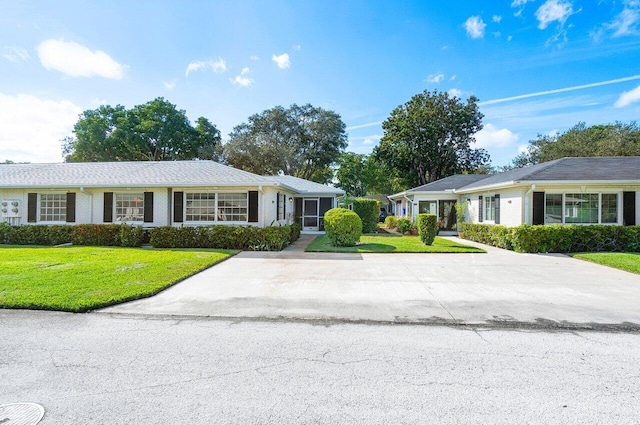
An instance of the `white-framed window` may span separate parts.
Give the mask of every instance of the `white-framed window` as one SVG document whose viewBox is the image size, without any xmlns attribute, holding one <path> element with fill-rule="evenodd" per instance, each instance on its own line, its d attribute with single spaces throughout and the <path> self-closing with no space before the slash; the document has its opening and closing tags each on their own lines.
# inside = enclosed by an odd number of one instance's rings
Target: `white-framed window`
<svg viewBox="0 0 640 425">
<path fill-rule="evenodd" d="M 616 224 L 618 221 L 618 193 L 545 193 L 545 207 L 544 224 Z"/>
<path fill-rule="evenodd" d="M 62 222 L 66 221 L 66 209 L 67 197 L 66 193 L 58 194 L 52 193 L 50 194 L 40 194 L 39 217 L 39 221 L 44 222 Z"/>
<path fill-rule="evenodd" d="M 190 193 L 186 193 L 185 211 L 186 221 L 194 221 L 198 222 L 215 221 L 216 211 L 216 194 L 211 192 L 199 193 Z"/>
<path fill-rule="evenodd" d="M 217 221 L 242 222 L 248 222 L 248 193 L 223 193 L 217 193 Z"/>
<path fill-rule="evenodd" d="M 144 222 L 144 197 L 143 193 L 115 193 L 115 211 L 114 222 Z"/>
<path fill-rule="evenodd" d="M 485 196 L 484 199 L 483 213 L 484 215 L 484 221 L 495 221 L 495 217 L 496 201 L 494 196 Z"/>
</svg>

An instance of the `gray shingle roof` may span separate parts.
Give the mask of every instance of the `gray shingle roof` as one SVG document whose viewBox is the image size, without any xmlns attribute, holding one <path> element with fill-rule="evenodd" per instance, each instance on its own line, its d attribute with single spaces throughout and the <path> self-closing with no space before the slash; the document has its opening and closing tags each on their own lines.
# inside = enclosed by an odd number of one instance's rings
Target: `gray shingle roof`
<svg viewBox="0 0 640 425">
<path fill-rule="evenodd" d="M 341 189 L 325 185 L 288 175 L 279 175 L 275 176 L 265 176 L 265 178 L 269 179 L 273 182 L 276 182 L 292 189 L 299 193 L 304 194 L 304 193 L 340 195 L 344 195 L 345 192 Z"/>
<path fill-rule="evenodd" d="M 513 182 L 563 181 L 640 181 L 640 156 L 630 156 L 628 157 L 570 157 L 542 163 L 528 167 L 516 169 L 493 175 L 463 187 L 461 190 L 467 190 Z"/>
<path fill-rule="evenodd" d="M 407 191 L 407 193 L 424 192 L 439 192 L 448 191 L 454 189 L 458 189 L 488 177 L 488 175 L 470 174 L 459 174 L 451 176 L 414 188 Z"/>
<path fill-rule="evenodd" d="M 238 186 L 273 185 L 272 179 L 210 161 L 164 161 L 158 162 L 141 161 L 137 162 L 66 163 L 36 164 L 0 164 L 0 188 L 81 187 L 140 187 L 203 186 Z"/>
</svg>

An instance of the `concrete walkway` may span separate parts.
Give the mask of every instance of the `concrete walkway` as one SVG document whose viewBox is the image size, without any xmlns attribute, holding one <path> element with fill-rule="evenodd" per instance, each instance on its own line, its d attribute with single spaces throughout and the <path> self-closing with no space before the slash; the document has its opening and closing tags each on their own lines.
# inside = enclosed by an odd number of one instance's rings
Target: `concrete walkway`
<svg viewBox="0 0 640 425">
<path fill-rule="evenodd" d="M 280 319 L 301 319 L 419 323 L 438 323 L 544 327 L 640 329 L 640 276 L 561 255 L 520 254 L 452 238 L 456 241 L 484 248 L 488 254 L 366 254 L 306 253 L 302 251 L 315 235 L 303 235 L 297 243 L 281 252 L 243 252 L 228 260 L 182 282 L 153 297 L 100 310 L 107 313 Z"/>
</svg>

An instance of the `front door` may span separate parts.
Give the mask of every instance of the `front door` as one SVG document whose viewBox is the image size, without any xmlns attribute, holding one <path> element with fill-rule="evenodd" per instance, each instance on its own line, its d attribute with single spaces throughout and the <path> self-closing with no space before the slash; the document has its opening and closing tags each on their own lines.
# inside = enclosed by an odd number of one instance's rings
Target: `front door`
<svg viewBox="0 0 640 425">
<path fill-rule="evenodd" d="M 319 198 L 304 198 L 303 203 L 303 230 L 310 231 L 319 231 Z"/>
<path fill-rule="evenodd" d="M 456 201 L 444 200 L 439 200 L 439 214 L 438 219 L 440 223 L 440 229 L 446 231 L 453 231 L 457 230 L 457 226 L 456 213 L 455 207 Z"/>
</svg>

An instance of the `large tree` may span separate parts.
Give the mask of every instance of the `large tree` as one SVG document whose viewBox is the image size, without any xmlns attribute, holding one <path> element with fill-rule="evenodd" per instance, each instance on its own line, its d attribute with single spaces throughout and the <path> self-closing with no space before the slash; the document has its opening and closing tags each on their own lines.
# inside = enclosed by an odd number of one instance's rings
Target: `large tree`
<svg viewBox="0 0 640 425">
<path fill-rule="evenodd" d="M 387 166 L 396 170 L 400 175 L 405 176 L 411 185 L 420 185 L 440 179 L 456 173 L 474 172 L 489 162 L 489 154 L 483 149 L 475 149 L 470 146 L 475 142 L 474 134 L 482 128 L 482 115 L 479 111 L 476 98 L 472 95 L 465 104 L 457 97 L 444 92 L 433 92 L 425 91 L 412 97 L 408 102 L 395 108 L 382 125 L 384 134 L 374 153 L 377 159 Z"/>
<path fill-rule="evenodd" d="M 391 170 L 384 169 L 382 165 L 377 161 L 373 155 L 359 154 L 352 152 L 347 152 L 342 154 L 337 162 L 338 167 L 335 176 L 337 180 L 336 186 L 343 189 L 348 195 L 358 197 L 370 194 L 390 194 L 399 192 L 405 188 L 402 184 L 402 180 L 395 176 Z"/>
<path fill-rule="evenodd" d="M 234 167 L 258 174 L 275 174 L 282 173 L 322 183 L 330 181 L 333 175 L 331 165 L 335 163 L 340 155 L 347 148 L 347 136 L 344 124 L 337 113 L 307 104 L 302 106 L 295 104 L 286 109 L 278 106 L 249 117 L 247 122 L 235 127 L 230 135 L 230 140 L 224 145 L 224 154 L 226 162 Z"/>
<path fill-rule="evenodd" d="M 540 135 L 535 139 L 530 141 L 526 151 L 518 155 L 512 162 L 512 166 L 517 168 L 566 157 L 627 156 L 640 156 L 640 129 L 636 123 L 632 122 L 627 124 L 619 122 L 607 125 L 598 125 L 587 127 L 583 121 L 563 133 L 551 136 L 547 135 Z"/>
<path fill-rule="evenodd" d="M 161 97 L 144 104 L 135 106 L 128 110 L 119 104 L 115 107 L 105 105 L 93 110 L 83 111 L 73 130 L 75 137 L 68 137 L 63 140 L 63 152 L 67 162 L 124 161 L 148 160 L 152 161 L 173 160 L 208 159 L 218 160 L 221 143 L 220 131 L 204 117 L 199 117 L 194 128 L 190 123 L 185 112 Z"/>
</svg>

